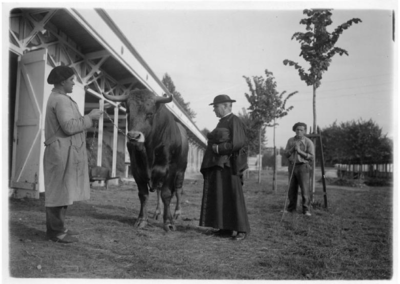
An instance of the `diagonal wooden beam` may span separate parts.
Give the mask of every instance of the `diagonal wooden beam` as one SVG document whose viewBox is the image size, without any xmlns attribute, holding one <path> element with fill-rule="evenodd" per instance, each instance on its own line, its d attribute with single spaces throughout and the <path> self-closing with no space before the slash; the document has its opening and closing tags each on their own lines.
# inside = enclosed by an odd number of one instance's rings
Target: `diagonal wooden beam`
<svg viewBox="0 0 400 284">
<path fill-rule="evenodd" d="M 92 69 L 89 73 L 88 75 L 87 75 L 83 78 L 85 81 L 96 73 L 100 71 L 100 68 L 103 63 L 111 56 L 109 55 L 104 57 L 97 63 L 98 64 L 93 65 L 89 63 L 90 64 Z"/>
<path fill-rule="evenodd" d="M 42 20 L 38 22 L 30 16 L 28 12 L 24 11 L 23 12 L 24 17 L 30 21 L 33 25 L 34 26 L 32 31 L 31 31 L 27 37 L 27 39 L 24 43 L 24 48 L 28 47 L 27 46 L 33 39 L 37 34 L 37 33 L 42 31 L 45 30 L 44 27 L 47 23 L 54 15 L 57 11 L 56 9 L 54 10 L 47 10 L 48 12 Z"/>
</svg>

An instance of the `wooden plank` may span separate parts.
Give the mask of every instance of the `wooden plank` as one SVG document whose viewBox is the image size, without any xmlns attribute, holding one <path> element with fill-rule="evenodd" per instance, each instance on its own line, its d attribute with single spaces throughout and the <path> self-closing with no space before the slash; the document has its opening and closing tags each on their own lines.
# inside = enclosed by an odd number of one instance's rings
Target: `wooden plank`
<svg viewBox="0 0 400 284">
<path fill-rule="evenodd" d="M 101 167 L 102 165 L 102 149 L 103 133 L 104 119 L 104 115 L 102 115 L 99 120 L 98 123 L 98 140 L 97 159 L 97 163 L 96 165 Z M 103 111 L 104 111 L 104 99 L 102 100 L 100 100 L 100 110 Z"/>
<path fill-rule="evenodd" d="M 118 136 L 118 119 L 113 121 L 115 126 L 113 129 L 113 140 L 112 159 L 112 163 L 111 176 L 116 176 L 116 166 L 117 162 Z M 118 117 L 118 113 L 119 109 L 120 108 L 116 107 L 114 109 L 114 114 L 117 118 Z"/>
<path fill-rule="evenodd" d="M 20 120 L 16 122 L 16 125 L 19 126 L 31 126 L 38 125 L 39 123 L 39 119 L 34 119 L 36 120 Z"/>
<path fill-rule="evenodd" d="M 323 183 L 324 199 L 324 204 L 325 208 L 328 208 L 327 198 L 326 189 L 325 171 L 324 166 L 324 159 L 323 150 L 322 137 L 319 126 L 317 129 L 319 135 L 318 142 L 319 140 L 320 149 L 321 167 L 322 179 Z"/>
<path fill-rule="evenodd" d="M 36 183 L 24 182 L 11 181 L 11 183 L 10 187 L 18 189 L 24 189 L 35 190 L 36 188 Z"/>
<path fill-rule="evenodd" d="M 13 193 L 12 196 L 13 198 L 20 199 L 24 198 L 39 199 L 40 195 L 39 191 L 37 190 L 28 189 L 16 188 Z"/>
<path fill-rule="evenodd" d="M 90 60 L 93 59 L 101 58 L 106 56 L 110 56 L 111 54 L 106 50 L 101 50 L 99 51 L 88 53 L 85 54 L 85 57 Z"/>
</svg>

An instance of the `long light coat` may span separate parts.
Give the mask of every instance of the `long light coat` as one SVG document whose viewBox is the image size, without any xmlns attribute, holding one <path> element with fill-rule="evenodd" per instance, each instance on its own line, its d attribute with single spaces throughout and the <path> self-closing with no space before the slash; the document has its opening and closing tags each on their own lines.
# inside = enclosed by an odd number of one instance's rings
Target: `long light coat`
<svg viewBox="0 0 400 284">
<path fill-rule="evenodd" d="M 86 148 L 86 135 L 85 131 L 93 125 L 91 118 L 80 114 L 77 103 L 72 98 L 53 89 L 47 104 L 45 123 L 45 143 L 46 147 L 44 155 L 45 204 L 46 207 L 51 207 L 71 205 L 75 201 L 86 200 L 90 198 L 90 190 L 87 153 Z"/>
</svg>

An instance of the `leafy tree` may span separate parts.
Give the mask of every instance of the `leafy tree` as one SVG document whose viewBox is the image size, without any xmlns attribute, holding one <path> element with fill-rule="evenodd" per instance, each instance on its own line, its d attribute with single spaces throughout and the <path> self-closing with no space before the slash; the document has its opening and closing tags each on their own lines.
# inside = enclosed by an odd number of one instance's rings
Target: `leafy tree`
<svg viewBox="0 0 400 284">
<path fill-rule="evenodd" d="M 249 144 L 248 145 L 249 149 L 248 150 L 248 154 L 249 156 L 253 156 L 259 153 L 259 146 L 260 148 L 259 139 L 259 129 L 257 121 L 252 119 L 250 115 L 246 110 L 245 108 L 242 108 L 242 113 L 238 112 L 238 116 L 245 125 L 246 127 L 246 135 L 248 139 Z M 262 134 L 261 141 L 262 141 L 262 145 L 267 142 L 266 136 L 266 132 L 265 128 L 264 128 L 261 134 Z"/>
<path fill-rule="evenodd" d="M 284 153 L 285 153 L 285 149 L 282 147 L 280 147 L 280 151 L 282 162 L 282 166 L 289 166 L 289 162 Z"/>
<path fill-rule="evenodd" d="M 335 121 L 333 124 L 325 128 L 321 131 L 324 154 L 325 163 L 328 165 L 333 165 L 337 163 L 341 164 L 347 161 L 345 141 L 343 138 L 344 133 L 342 127 Z M 316 152 L 320 151 L 318 143 L 316 146 Z"/>
<path fill-rule="evenodd" d="M 344 138 L 346 145 L 346 153 L 349 159 L 361 165 L 367 162 L 371 162 L 376 158 L 380 159 L 380 154 L 379 152 L 380 148 L 380 144 L 382 136 L 382 129 L 371 120 L 367 121 L 361 120 L 344 123 L 343 126 L 344 134 Z"/>
<path fill-rule="evenodd" d="M 292 96 L 297 93 L 297 91 L 289 94 L 284 99 L 283 97 L 286 91 L 282 92 L 281 94 L 276 90 L 277 84 L 272 72 L 265 70 L 266 79 L 261 76 L 252 76 L 253 82 L 249 77 L 243 76 L 247 83 L 251 94 L 245 94 L 246 97 L 250 105 L 249 109 L 251 118 L 254 120 L 256 125 L 259 130 L 260 136 L 264 127 L 274 127 L 276 124 L 276 119 L 287 115 L 290 110 L 293 109 L 293 106 L 286 108 L 286 101 Z M 277 179 L 274 171 L 274 191 L 276 188 L 275 180 Z M 261 174 L 259 171 L 259 184 L 261 181 Z M 274 149 L 275 147 L 275 136 L 274 138 Z M 260 154 L 261 156 L 261 146 L 260 149 Z"/>
<path fill-rule="evenodd" d="M 263 168 L 270 167 L 274 167 L 275 163 L 275 157 L 274 153 L 268 152 L 269 153 L 265 153 L 262 158 L 262 164 Z"/>
<path fill-rule="evenodd" d="M 385 136 L 380 138 L 380 140 L 379 147 L 377 148 L 378 156 L 375 152 L 374 160 L 378 163 L 393 163 L 393 141 L 385 135 Z"/>
<path fill-rule="evenodd" d="M 294 67 L 298 72 L 301 80 L 305 81 L 308 86 L 313 86 L 313 132 L 316 133 L 317 118 L 316 111 L 316 89 L 320 86 L 323 73 L 328 70 L 333 56 L 337 54 L 341 55 L 345 54 L 348 55 L 347 51 L 341 48 L 335 46 L 341 34 L 353 24 L 361 23 L 361 19 L 355 18 L 351 19 L 340 25 L 331 33 L 327 31 L 327 26 L 332 24 L 331 16 L 332 16 L 331 9 L 306 9 L 302 12 L 309 17 L 301 20 L 299 24 L 306 25 L 306 33 L 298 32 L 294 33 L 291 39 L 296 39 L 301 45 L 301 51 L 300 56 L 311 65 L 308 73 L 296 62 L 286 59 L 283 61 L 284 65 L 289 65 Z M 315 179 L 315 160 L 313 161 L 312 186 L 314 193 L 315 185 L 314 181 Z"/>
<path fill-rule="evenodd" d="M 382 130 L 373 120 L 365 121 L 361 119 L 356 121 L 345 122 L 340 124 L 334 123 L 321 131 L 323 140 L 323 144 L 326 162 L 331 164 L 340 163 L 347 163 L 363 165 L 363 164 L 378 163 L 388 163 L 392 162 L 393 144 L 391 140 L 387 136 L 382 134 Z M 358 176 L 361 177 L 361 172 Z"/>
<path fill-rule="evenodd" d="M 183 98 L 181 94 L 177 91 L 171 77 L 166 73 L 163 78 L 162 82 L 167 89 L 173 96 L 173 97 L 176 101 L 183 109 L 186 113 L 192 120 L 196 117 L 196 113 L 190 108 L 190 102 L 186 103 Z"/>
</svg>

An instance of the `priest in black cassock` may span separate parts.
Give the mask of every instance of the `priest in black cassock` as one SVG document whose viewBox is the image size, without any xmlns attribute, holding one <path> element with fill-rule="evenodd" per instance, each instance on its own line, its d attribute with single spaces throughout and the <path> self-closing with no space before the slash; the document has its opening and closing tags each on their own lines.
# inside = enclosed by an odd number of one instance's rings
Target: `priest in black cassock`
<svg viewBox="0 0 400 284">
<path fill-rule="evenodd" d="M 243 173 L 247 167 L 247 156 L 245 148 L 247 141 L 245 130 L 245 126 L 241 120 L 231 112 L 233 100 L 228 95 L 218 95 L 210 105 L 213 105 L 216 116 L 221 118 L 216 128 L 207 136 L 208 140 L 208 145 L 202 163 L 201 169 L 204 179 L 203 197 L 202 201 L 200 221 L 200 226 L 209 227 L 218 229 L 215 234 L 221 236 L 231 236 L 233 240 L 244 240 L 249 233 L 250 229 L 242 187 L 243 181 Z"/>
</svg>

